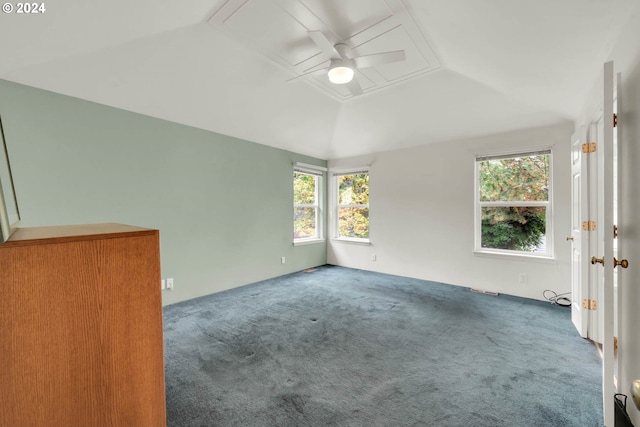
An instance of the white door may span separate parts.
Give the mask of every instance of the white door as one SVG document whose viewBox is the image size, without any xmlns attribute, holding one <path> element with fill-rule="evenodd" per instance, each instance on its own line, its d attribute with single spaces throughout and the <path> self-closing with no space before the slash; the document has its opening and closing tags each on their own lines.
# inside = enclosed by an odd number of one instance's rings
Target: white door
<svg viewBox="0 0 640 427">
<path fill-rule="evenodd" d="M 614 180 L 614 128 L 613 124 L 614 110 L 614 83 L 613 62 L 608 62 L 604 65 L 603 140 L 602 148 L 603 170 L 602 182 L 603 186 L 602 198 L 603 202 L 602 233 L 604 238 L 602 255 L 596 257 L 603 257 L 604 276 L 603 297 L 601 306 L 603 321 L 602 329 L 603 333 L 602 351 L 603 355 L 603 402 L 605 427 L 614 427 L 614 412 L 613 397 L 615 392 L 614 375 L 614 321 L 615 317 L 614 308 L 614 252 L 613 248 L 614 232 L 614 197 L 617 193 Z"/>
<path fill-rule="evenodd" d="M 581 336 L 589 339 L 601 345 L 603 341 L 603 312 L 599 304 L 603 301 L 604 284 L 604 272 L 600 266 L 591 262 L 592 255 L 604 252 L 604 236 L 602 227 L 596 226 L 602 223 L 604 213 L 603 200 L 604 184 L 602 180 L 604 162 L 602 149 L 604 130 L 602 109 L 594 116 L 598 117 L 587 127 L 582 127 L 572 137 L 572 205 L 571 234 L 567 239 L 572 241 L 572 320 Z M 592 145 L 599 148 L 595 152 L 583 149 L 593 149 Z"/>
<path fill-rule="evenodd" d="M 589 265 L 588 258 L 589 254 L 588 247 L 589 243 L 588 238 L 582 238 L 585 232 L 582 228 L 582 222 L 589 220 L 588 203 L 588 173 L 587 169 L 588 163 L 587 159 L 583 159 L 582 147 L 587 141 L 587 128 L 583 125 L 572 137 L 571 165 L 572 177 L 571 189 L 572 193 L 572 206 L 571 235 L 566 238 L 571 243 L 572 257 L 572 320 L 575 326 L 582 337 L 588 337 L 588 327 L 589 313 L 587 309 L 583 307 L 583 300 L 589 299 L 589 283 L 588 279 Z"/>
<path fill-rule="evenodd" d="M 620 145 L 622 140 L 621 133 L 621 126 L 617 126 L 614 133 L 613 148 L 613 177 L 615 190 L 613 204 L 613 219 L 616 226 L 614 234 L 613 249 L 615 259 L 620 258 L 618 248 L 618 231 L 617 226 L 620 222 L 619 212 L 621 212 L 622 190 L 620 183 L 622 170 L 621 167 Z M 613 285 L 614 287 L 614 339 L 621 336 L 622 324 L 622 300 L 623 292 L 621 291 L 622 281 L 624 275 L 620 267 L 614 267 Z M 620 390 L 621 372 L 622 363 L 620 353 L 616 351 L 614 354 L 615 359 L 614 366 L 614 383 L 617 390 Z M 614 113 L 616 116 L 621 109 L 620 100 L 617 89 L 622 87 L 621 74 L 618 72 L 614 92 Z M 613 347 L 617 347 L 617 340 Z"/>
<path fill-rule="evenodd" d="M 596 151 L 586 156 L 575 156 L 583 130 L 572 138 L 572 195 L 573 199 L 572 220 L 573 255 L 572 292 L 572 320 L 581 334 L 602 345 L 603 371 L 602 382 L 604 426 L 614 427 L 614 411 L 613 398 L 616 388 L 614 337 L 620 313 L 617 312 L 620 293 L 615 292 L 620 278 L 614 261 L 618 255 L 614 243 L 614 225 L 617 221 L 618 184 L 617 151 L 619 139 L 613 122 L 616 96 L 612 61 L 604 65 L 603 105 L 601 111 L 590 125 L 586 137 L 587 142 L 596 142 Z M 595 228 L 587 227 L 590 231 L 586 232 L 584 227 L 578 228 L 585 221 L 595 221 Z M 584 300 L 596 302 L 587 311 L 580 305 Z"/>
</svg>

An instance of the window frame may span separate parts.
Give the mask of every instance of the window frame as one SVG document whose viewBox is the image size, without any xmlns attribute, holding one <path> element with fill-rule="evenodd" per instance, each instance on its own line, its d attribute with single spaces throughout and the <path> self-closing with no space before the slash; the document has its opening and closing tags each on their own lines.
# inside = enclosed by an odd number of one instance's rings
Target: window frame
<svg viewBox="0 0 640 427">
<path fill-rule="evenodd" d="M 324 231 L 323 209 L 324 195 L 324 176 L 327 169 L 323 167 L 301 163 L 294 163 L 292 181 L 292 185 L 296 174 L 301 174 L 315 177 L 315 203 L 311 204 L 301 204 L 295 203 L 295 192 L 293 195 L 293 206 L 294 212 L 293 223 L 294 229 L 293 246 L 320 243 L 325 242 Z M 295 238 L 295 208 L 315 208 L 315 213 L 316 235 L 312 237 Z"/>
<path fill-rule="evenodd" d="M 332 202 L 335 206 L 332 210 L 333 216 L 332 227 L 333 241 L 370 245 L 371 228 L 370 227 L 370 217 L 369 215 L 367 226 L 369 234 L 369 238 L 364 238 L 340 236 L 339 227 L 339 212 L 341 208 L 367 208 L 371 213 L 370 203 L 364 204 L 340 204 L 339 176 L 368 174 L 370 183 L 371 176 L 369 167 L 361 167 L 357 168 L 332 171 Z M 370 200 L 370 189 L 369 187 L 369 202 Z"/>
<path fill-rule="evenodd" d="M 494 153 L 483 155 L 476 155 L 474 161 L 474 251 L 475 255 L 503 257 L 520 257 L 532 259 L 555 259 L 554 243 L 553 214 L 553 151 L 551 147 L 545 147 L 536 149 L 524 149 L 516 151 Z M 548 196 L 546 201 L 480 201 L 480 162 L 488 160 L 510 159 L 512 158 L 533 156 L 535 155 L 549 155 L 549 163 Z M 514 250 L 482 247 L 482 207 L 545 207 L 545 244 L 546 252 L 530 252 Z"/>
</svg>

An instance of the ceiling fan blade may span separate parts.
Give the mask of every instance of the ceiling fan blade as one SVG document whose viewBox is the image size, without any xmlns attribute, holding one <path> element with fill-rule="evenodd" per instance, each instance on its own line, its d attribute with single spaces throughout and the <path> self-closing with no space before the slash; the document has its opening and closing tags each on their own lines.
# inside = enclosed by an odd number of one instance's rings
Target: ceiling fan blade
<svg viewBox="0 0 640 427">
<path fill-rule="evenodd" d="M 345 84 L 347 88 L 353 96 L 357 96 L 363 94 L 362 89 L 360 85 L 357 80 L 354 78 L 349 82 Z"/>
<path fill-rule="evenodd" d="M 325 35 L 320 31 L 308 31 L 309 36 L 325 55 L 328 59 L 332 58 L 341 57 L 337 50 L 334 47 Z"/>
<path fill-rule="evenodd" d="M 287 82 L 294 82 L 315 74 L 326 73 L 328 72 L 329 68 L 325 66 L 325 67 L 318 69 L 312 70 L 287 80 Z"/>
<path fill-rule="evenodd" d="M 406 59 L 405 52 L 404 50 L 397 50 L 399 51 L 394 51 L 375 54 L 360 56 L 361 57 L 352 58 L 357 68 L 364 68 L 371 67 L 387 63 L 396 62 L 402 61 Z"/>
</svg>

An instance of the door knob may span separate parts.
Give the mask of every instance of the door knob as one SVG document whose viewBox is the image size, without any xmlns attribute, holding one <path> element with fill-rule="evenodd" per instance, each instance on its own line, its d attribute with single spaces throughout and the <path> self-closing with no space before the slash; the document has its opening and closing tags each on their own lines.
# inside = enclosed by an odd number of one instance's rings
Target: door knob
<svg viewBox="0 0 640 427">
<path fill-rule="evenodd" d="M 634 380 L 631 387 L 631 392 L 633 400 L 637 408 L 640 409 L 640 380 Z"/>
<path fill-rule="evenodd" d="M 565 240 L 570 241 L 574 241 L 574 237 L 570 236 L 569 236 L 565 238 L 567 239 Z"/>
<path fill-rule="evenodd" d="M 618 259 L 614 257 L 613 260 L 614 268 L 618 266 L 620 266 L 625 269 L 628 268 L 629 264 L 628 260 L 624 259 L 622 260 L 618 260 Z M 591 260 L 591 264 L 601 263 L 604 267 L 605 263 L 604 258 L 598 258 L 592 255 Z"/>
<path fill-rule="evenodd" d="M 621 260 L 617 260 L 614 256 L 614 268 L 618 266 L 618 265 L 625 269 L 628 268 L 629 264 L 628 260 L 625 259 Z"/>
</svg>

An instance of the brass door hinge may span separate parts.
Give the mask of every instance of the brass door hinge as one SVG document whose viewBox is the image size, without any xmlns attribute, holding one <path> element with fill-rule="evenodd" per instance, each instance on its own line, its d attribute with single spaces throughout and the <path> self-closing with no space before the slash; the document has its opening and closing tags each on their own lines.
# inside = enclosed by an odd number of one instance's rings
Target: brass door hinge
<svg viewBox="0 0 640 427">
<path fill-rule="evenodd" d="M 584 299 L 583 302 L 583 308 L 584 308 L 588 310 L 596 310 L 597 308 L 597 302 L 594 300 Z"/>
<path fill-rule="evenodd" d="M 589 142 L 591 143 L 586 143 L 582 144 L 582 152 L 585 153 L 592 153 L 596 151 L 597 146 L 596 142 Z"/>
<path fill-rule="evenodd" d="M 613 115 L 613 127 L 616 127 L 618 122 L 617 114 L 615 112 Z"/>
<path fill-rule="evenodd" d="M 585 231 L 595 231 L 596 229 L 596 222 L 594 221 L 583 221 L 582 225 L 582 229 Z"/>
</svg>

